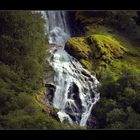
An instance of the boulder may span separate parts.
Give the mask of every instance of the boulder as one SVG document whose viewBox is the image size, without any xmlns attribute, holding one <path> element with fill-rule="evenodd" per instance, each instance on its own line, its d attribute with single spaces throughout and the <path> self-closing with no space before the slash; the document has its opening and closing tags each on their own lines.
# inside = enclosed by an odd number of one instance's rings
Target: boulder
<svg viewBox="0 0 140 140">
<path fill-rule="evenodd" d="M 125 53 L 127 52 L 126 48 L 122 45 L 121 44 L 121 43 L 111 36 L 107 35 L 94 34 L 87 37 L 74 37 L 68 40 L 64 48 L 67 52 L 81 62 L 81 64 L 93 74 L 99 76 L 98 73 L 100 73 L 106 69 L 113 61 L 115 59 L 123 59 L 124 56 L 125 58 Z"/>
</svg>

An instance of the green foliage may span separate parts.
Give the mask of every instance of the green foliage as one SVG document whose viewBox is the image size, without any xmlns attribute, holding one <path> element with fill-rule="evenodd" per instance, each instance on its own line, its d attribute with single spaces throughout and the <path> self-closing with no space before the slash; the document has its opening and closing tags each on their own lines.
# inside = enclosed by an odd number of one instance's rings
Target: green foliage
<svg viewBox="0 0 140 140">
<path fill-rule="evenodd" d="M 12 112 L 6 116 L 3 117 L 3 119 L 0 115 L 1 121 L 0 126 L 2 126 L 2 128 L 7 129 L 75 129 L 79 127 L 77 126 L 64 125 L 64 124 L 59 122 L 46 114 L 40 111 L 36 112 L 38 113 L 30 114 L 30 115 L 26 112 L 24 111 L 26 110 L 14 110 L 16 111 Z"/>
<path fill-rule="evenodd" d="M 122 122 L 125 121 L 126 115 L 126 113 L 122 110 L 124 109 L 120 109 L 116 108 L 107 113 L 107 121 L 108 123 L 112 123 L 116 121 L 118 122 Z"/>
<path fill-rule="evenodd" d="M 95 113 L 96 111 L 96 115 L 98 119 L 99 123 L 99 128 L 105 128 L 107 125 L 107 119 L 106 121 L 107 115 L 107 111 L 108 113 L 111 109 L 112 110 L 117 107 L 117 104 L 115 100 L 106 98 L 107 97 L 102 97 L 98 103 L 97 104 L 96 109 Z"/>
<path fill-rule="evenodd" d="M 86 32 L 87 29 L 86 26 L 99 26 L 101 25 L 110 27 L 115 29 L 123 33 L 123 35 L 134 41 L 138 43 L 140 40 L 139 36 L 140 36 L 139 18 L 139 12 L 137 11 L 118 10 L 116 10 L 116 11 L 112 10 L 114 11 L 78 11 L 75 13 L 76 17 L 76 20 L 82 25 Z M 102 30 L 101 31 L 102 33 Z"/>
<path fill-rule="evenodd" d="M 126 124 L 126 128 L 128 129 L 132 128 L 130 129 L 140 129 L 140 114 L 134 111 L 132 107 L 128 107 L 127 109 L 128 113 L 128 118 Z"/>
<path fill-rule="evenodd" d="M 104 80 L 102 82 L 100 88 L 99 86 L 99 90 L 101 94 L 101 99 L 98 103 L 97 106 L 96 113 L 95 113 L 98 119 L 100 128 L 124 128 L 128 129 L 133 128 L 139 128 L 140 124 L 140 113 L 139 109 L 140 95 L 140 86 L 139 82 L 140 78 L 140 73 L 132 69 L 130 70 L 129 68 L 127 69 L 122 70 L 122 74 L 119 78 L 115 79 L 110 75 L 105 76 Z"/>
<path fill-rule="evenodd" d="M 42 83 L 42 74 L 44 70 L 45 60 L 45 53 L 47 41 L 46 39 L 44 27 L 44 20 L 39 13 L 34 14 L 29 11 L 22 11 L 18 12 L 12 11 L 1 11 L 0 14 L 0 34 L 1 32 L 0 41 L 0 61 L 6 65 L 8 65 L 12 71 L 13 70 L 21 79 L 21 83 L 22 89 L 24 91 L 34 92 L 31 90 L 36 90 L 40 88 Z"/>
<path fill-rule="evenodd" d="M 43 80 L 46 72 L 49 75 L 52 70 L 49 65 L 46 61 L 47 55 L 46 51 L 48 48 L 47 36 L 45 34 L 45 28 L 44 24 L 45 22 L 40 13 L 34 13 L 30 11 L 0 11 L 0 129 L 75 129 L 80 126 L 73 126 L 66 124 L 60 123 L 56 118 L 51 115 L 52 111 L 46 111 L 50 109 L 47 105 L 42 107 L 40 102 L 34 97 L 44 86 Z M 45 93 L 44 89 L 42 92 Z"/>
</svg>

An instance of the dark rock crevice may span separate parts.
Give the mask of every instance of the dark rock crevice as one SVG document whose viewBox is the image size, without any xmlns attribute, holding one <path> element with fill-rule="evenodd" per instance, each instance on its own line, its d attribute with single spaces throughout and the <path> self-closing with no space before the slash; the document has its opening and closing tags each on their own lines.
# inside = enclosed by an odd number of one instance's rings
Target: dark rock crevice
<svg viewBox="0 0 140 140">
<path fill-rule="evenodd" d="M 51 84 L 47 84 L 46 82 L 45 87 L 47 88 L 48 92 L 47 94 L 46 92 L 46 98 L 48 98 L 49 102 L 52 103 L 53 101 L 54 94 L 56 89 L 55 85 Z"/>
</svg>

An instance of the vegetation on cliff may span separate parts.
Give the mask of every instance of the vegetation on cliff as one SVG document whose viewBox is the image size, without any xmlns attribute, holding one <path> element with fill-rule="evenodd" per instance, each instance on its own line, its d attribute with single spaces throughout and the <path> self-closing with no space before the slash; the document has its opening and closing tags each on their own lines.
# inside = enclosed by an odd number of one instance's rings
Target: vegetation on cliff
<svg viewBox="0 0 140 140">
<path fill-rule="evenodd" d="M 139 21 L 139 16 L 135 10 L 134 12 L 128 11 L 77 11 L 75 16 L 78 23 L 83 26 L 84 34 L 81 34 L 82 37 L 71 38 L 66 44 L 65 49 L 72 55 L 80 61 L 82 65 L 92 73 L 96 75 L 100 82 L 99 91 L 101 94 L 101 98 L 99 102 L 95 106 L 92 111 L 92 113 L 96 118 L 96 126 L 93 125 L 93 128 L 120 128 L 131 129 L 140 128 L 140 113 L 139 109 L 140 95 L 140 65 L 139 61 L 140 59 L 139 36 L 140 32 Z"/>
<path fill-rule="evenodd" d="M 50 47 L 48 47 L 47 36 L 45 35 L 45 31 L 44 26 L 45 22 L 40 13 L 34 13 L 30 11 L 0 11 L 0 129 L 63 129 L 80 128 L 77 126 L 72 126 L 68 124 L 64 124 L 59 122 L 56 116 L 56 111 L 51 107 L 47 103 L 47 98 L 42 104 L 40 99 L 42 99 L 46 91 L 44 87 L 44 77 L 51 74 L 52 70 L 48 64 L 47 59 L 47 54 L 46 50 Z"/>
<path fill-rule="evenodd" d="M 122 73 L 116 81 L 114 78 L 114 76 L 109 73 L 106 73 L 106 79 L 105 77 L 102 81 L 102 85 L 100 88 L 101 98 L 100 102 L 97 103 L 96 108 L 94 111 L 93 109 L 94 115 L 95 113 L 98 121 L 98 128 L 111 128 L 130 129 L 136 129 L 140 128 L 140 112 L 139 108 L 140 108 L 139 104 L 140 100 L 140 72 L 136 71 L 133 69 L 123 68 L 123 69 Z"/>
</svg>

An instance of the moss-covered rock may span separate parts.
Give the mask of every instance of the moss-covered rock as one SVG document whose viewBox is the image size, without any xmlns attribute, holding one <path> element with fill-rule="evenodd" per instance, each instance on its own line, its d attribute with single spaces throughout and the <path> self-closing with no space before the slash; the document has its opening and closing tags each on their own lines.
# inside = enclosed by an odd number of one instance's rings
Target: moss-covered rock
<svg viewBox="0 0 140 140">
<path fill-rule="evenodd" d="M 89 71 L 98 76 L 101 71 L 104 71 L 105 67 L 106 69 L 109 63 L 110 64 L 112 63 L 114 59 L 122 59 L 127 51 L 127 49 L 122 45 L 121 45 L 119 41 L 118 41 L 114 38 L 108 35 L 109 36 L 104 35 L 96 34 L 86 37 L 75 37 L 68 40 L 65 46 L 65 49 L 69 54 L 73 56 L 81 62 L 85 68 L 87 68 Z"/>
<path fill-rule="evenodd" d="M 69 54 L 74 55 L 75 58 L 79 60 L 83 58 L 86 59 L 91 58 L 92 53 L 91 48 L 88 43 L 86 39 L 87 38 L 81 37 L 74 37 L 69 40 L 68 41 L 66 44 L 65 48 Z"/>
<path fill-rule="evenodd" d="M 109 62 L 114 58 L 118 58 L 122 57 L 124 53 L 126 50 L 119 42 L 110 36 L 100 35 L 92 35 L 92 36 L 88 38 L 89 43 L 93 46 L 92 47 L 95 59 L 101 58 L 103 60 Z"/>
<path fill-rule="evenodd" d="M 88 38 L 82 37 L 74 37 L 69 40 L 67 42 L 65 46 L 65 50 L 71 55 L 73 56 L 79 61 L 83 64 L 83 66 L 89 70 L 94 74 L 93 68 L 92 57 L 93 59 L 93 54 L 91 46 L 88 44 L 87 39 Z"/>
</svg>

